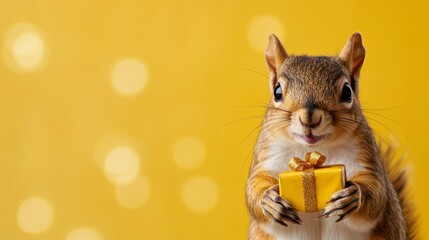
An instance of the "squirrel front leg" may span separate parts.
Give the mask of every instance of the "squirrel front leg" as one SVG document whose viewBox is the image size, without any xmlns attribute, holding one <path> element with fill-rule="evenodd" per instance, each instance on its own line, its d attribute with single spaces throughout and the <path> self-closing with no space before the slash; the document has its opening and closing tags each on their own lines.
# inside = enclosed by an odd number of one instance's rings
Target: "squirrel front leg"
<svg viewBox="0 0 429 240">
<path fill-rule="evenodd" d="M 346 188 L 333 194 L 330 200 L 331 204 L 327 207 L 322 215 L 325 217 L 338 216 L 337 222 L 341 221 L 348 217 L 355 219 L 361 220 L 362 222 L 371 223 L 368 227 L 370 228 L 374 227 L 380 218 L 386 205 L 387 200 L 385 188 L 383 186 L 383 182 L 379 175 L 372 172 L 362 171 L 358 173 L 347 182 Z"/>
<path fill-rule="evenodd" d="M 272 177 L 271 177 L 269 173 L 265 171 L 259 171 L 250 175 L 247 185 L 246 191 L 248 208 L 253 218 L 260 222 L 264 222 L 271 220 L 284 226 L 288 226 L 287 222 L 292 222 L 300 225 L 302 222 L 295 210 L 291 206 L 290 204 L 279 195 L 279 188 L 278 181 Z"/>
</svg>

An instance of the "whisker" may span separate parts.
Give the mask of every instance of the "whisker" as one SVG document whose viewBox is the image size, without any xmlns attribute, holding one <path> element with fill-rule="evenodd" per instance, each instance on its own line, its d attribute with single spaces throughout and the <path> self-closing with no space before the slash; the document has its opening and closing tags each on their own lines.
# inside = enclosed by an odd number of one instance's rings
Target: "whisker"
<svg viewBox="0 0 429 240">
<path fill-rule="evenodd" d="M 379 110 L 383 111 L 386 110 L 390 110 L 406 107 L 407 107 L 411 104 L 403 104 L 401 105 L 396 106 L 381 108 L 365 108 L 361 107 L 361 110 Z M 368 102 L 360 100 L 361 103 L 363 103 L 367 105 L 374 106 L 374 105 Z"/>
<path fill-rule="evenodd" d="M 266 107 L 269 105 L 259 104 L 246 104 L 248 105 L 233 106 L 226 108 L 221 109 L 224 110 L 230 110 L 243 108 L 247 108 L 254 107 L 266 109 Z"/>
<path fill-rule="evenodd" d="M 366 114 L 371 114 L 381 117 L 394 123 L 403 128 L 404 128 L 406 127 L 402 125 L 398 122 L 392 119 L 380 114 L 368 111 L 363 112 Z"/>
<path fill-rule="evenodd" d="M 264 77 L 265 79 L 269 79 L 269 77 L 262 73 L 252 69 L 244 67 L 243 67 L 240 69 L 255 73 L 259 75 Z"/>
<path fill-rule="evenodd" d="M 391 129 L 384 124 L 377 120 L 373 118 L 367 116 L 367 118 L 375 122 L 376 123 L 377 123 L 381 126 L 383 126 L 386 130 L 387 128 L 387 131 L 391 133 L 395 139 L 399 142 L 402 147 L 406 148 L 402 141 L 399 138 Z"/>
<path fill-rule="evenodd" d="M 240 144 L 243 144 L 256 130 L 260 129 L 260 132 L 265 131 L 271 131 L 277 127 L 279 127 L 283 126 L 282 122 L 287 122 L 291 120 L 289 120 L 289 116 L 290 114 L 286 112 L 288 114 L 282 114 L 271 116 L 269 117 L 271 118 L 266 118 L 255 126 L 246 137 L 242 140 Z M 250 150 L 239 172 L 236 182 L 237 184 L 239 176 L 242 174 L 244 167 L 249 161 L 252 150 Z M 253 152 L 253 156 L 254 158 L 258 158 L 260 153 L 265 149 L 254 149 Z M 261 139 L 258 141 L 267 141 L 267 139 Z"/>
<path fill-rule="evenodd" d="M 238 123 L 239 123 L 250 120 L 263 119 L 264 116 L 260 115 L 253 115 L 255 116 L 250 116 L 245 118 L 241 118 L 239 119 L 233 120 L 225 124 L 213 132 L 212 136 L 214 136 L 218 134 L 219 132 L 223 130 L 227 127 L 233 124 Z"/>
</svg>

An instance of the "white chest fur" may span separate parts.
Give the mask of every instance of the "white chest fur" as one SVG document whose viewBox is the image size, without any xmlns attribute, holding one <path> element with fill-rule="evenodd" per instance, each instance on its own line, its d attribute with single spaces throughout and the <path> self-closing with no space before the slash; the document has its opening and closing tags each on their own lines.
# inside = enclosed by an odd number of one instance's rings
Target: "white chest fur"
<svg viewBox="0 0 429 240">
<path fill-rule="evenodd" d="M 326 147 L 321 146 L 312 148 L 304 146 L 299 144 L 293 143 L 288 140 L 283 138 L 279 138 L 274 141 L 270 148 L 268 159 L 264 162 L 262 167 L 266 170 L 270 171 L 274 176 L 286 171 L 290 171 L 288 163 L 292 157 L 298 157 L 303 158 L 306 153 L 312 151 L 318 151 L 327 157 L 327 160 L 325 164 L 344 164 L 346 167 L 346 174 L 348 179 L 353 176 L 362 169 L 362 166 L 356 161 L 359 153 L 359 147 L 357 141 L 353 139 L 351 139 L 343 144 L 338 144 L 334 146 Z"/>
<path fill-rule="evenodd" d="M 326 164 L 344 164 L 346 167 L 346 175 L 348 180 L 364 168 L 356 161 L 359 154 L 359 148 L 356 140 L 351 139 L 341 144 L 329 147 L 319 147 L 311 148 L 292 143 L 286 139 L 277 139 L 271 146 L 268 159 L 263 163 L 262 168 L 272 173 L 275 178 L 282 172 L 289 171 L 288 162 L 293 157 L 298 157 L 303 158 L 306 152 L 317 151 L 328 157 Z M 358 240 L 369 239 L 368 231 L 359 231 L 349 227 L 351 223 L 348 219 L 335 224 L 335 219 L 317 219 L 321 212 L 317 213 L 300 213 L 299 216 L 303 221 L 303 225 L 296 225 L 291 223 L 288 227 L 284 227 L 276 223 L 272 222 L 265 225 L 265 231 L 279 240 L 294 239 L 305 239 L 312 240 L 321 239 L 326 240 L 343 239 Z"/>
</svg>

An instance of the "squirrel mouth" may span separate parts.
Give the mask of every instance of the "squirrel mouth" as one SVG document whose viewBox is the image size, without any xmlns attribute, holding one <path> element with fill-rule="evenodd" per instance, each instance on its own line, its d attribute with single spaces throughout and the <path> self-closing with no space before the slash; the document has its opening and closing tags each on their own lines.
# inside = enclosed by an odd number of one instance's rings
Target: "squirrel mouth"
<svg viewBox="0 0 429 240">
<path fill-rule="evenodd" d="M 306 135 L 296 134 L 295 135 L 301 139 L 303 140 L 310 145 L 312 145 L 318 142 L 326 137 L 326 135 L 321 135 L 317 136 L 310 132 L 310 133 Z"/>
</svg>

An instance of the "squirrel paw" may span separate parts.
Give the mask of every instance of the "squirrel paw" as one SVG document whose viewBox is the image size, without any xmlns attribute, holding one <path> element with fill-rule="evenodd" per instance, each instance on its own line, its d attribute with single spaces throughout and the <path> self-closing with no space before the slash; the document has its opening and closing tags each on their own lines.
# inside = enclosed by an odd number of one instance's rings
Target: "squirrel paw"
<svg viewBox="0 0 429 240">
<path fill-rule="evenodd" d="M 262 211 L 266 216 L 270 218 L 274 221 L 284 226 L 288 226 L 286 222 L 291 222 L 297 224 L 303 224 L 297 213 L 288 202 L 281 197 L 278 192 L 279 190 L 279 185 L 274 185 L 274 186 L 265 191 L 262 198 L 261 205 Z"/>
<path fill-rule="evenodd" d="M 337 222 L 341 221 L 348 217 L 359 209 L 361 202 L 360 195 L 361 197 L 361 191 L 360 187 L 356 184 L 348 180 L 347 185 L 348 187 L 333 194 L 329 201 L 326 203 L 332 203 L 328 206 L 327 206 L 321 216 L 326 218 L 332 216 L 336 216 L 340 217 L 335 221 Z"/>
</svg>

